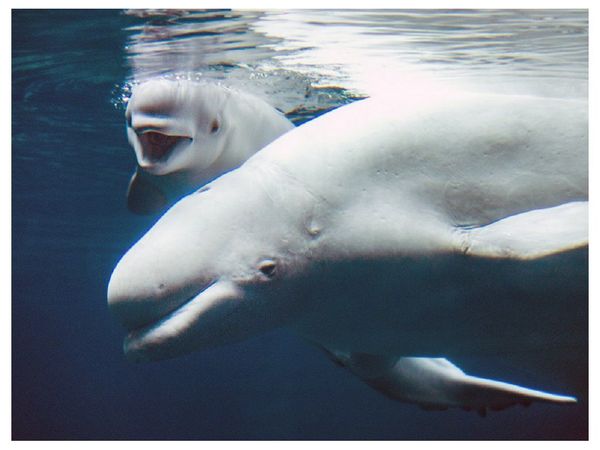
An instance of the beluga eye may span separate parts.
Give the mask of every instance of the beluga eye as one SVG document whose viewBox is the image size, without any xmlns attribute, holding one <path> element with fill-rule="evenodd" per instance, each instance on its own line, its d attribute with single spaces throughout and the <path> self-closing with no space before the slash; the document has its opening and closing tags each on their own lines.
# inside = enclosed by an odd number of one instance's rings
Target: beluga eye
<svg viewBox="0 0 600 450">
<path fill-rule="evenodd" d="M 205 193 L 203 192 L 208 192 L 211 188 L 211 186 L 210 185 L 206 185 L 198 189 L 195 193 L 196 194 Z"/>
<path fill-rule="evenodd" d="M 276 262 L 272 260 L 268 259 L 261 262 L 258 267 L 261 272 L 262 273 L 269 278 L 271 278 L 275 276 L 276 272 Z"/>
<path fill-rule="evenodd" d="M 213 119 L 210 126 L 210 133 L 213 134 L 219 131 L 220 127 L 220 123 L 219 123 L 218 119 Z"/>
</svg>

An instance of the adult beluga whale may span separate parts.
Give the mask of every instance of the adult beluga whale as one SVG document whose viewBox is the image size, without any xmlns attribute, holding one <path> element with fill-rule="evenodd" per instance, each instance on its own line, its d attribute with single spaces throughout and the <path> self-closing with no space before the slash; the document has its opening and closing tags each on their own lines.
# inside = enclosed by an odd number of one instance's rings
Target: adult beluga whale
<svg viewBox="0 0 600 450">
<path fill-rule="evenodd" d="M 179 198 L 205 183 L 230 170 L 239 166 L 254 153 L 293 127 L 292 123 L 281 113 L 258 97 L 219 85 L 185 80 L 152 79 L 134 86 L 126 111 L 127 137 L 136 155 L 137 167 L 131 179 L 127 193 L 127 203 L 130 210 L 139 214 L 149 214 L 159 212 Z"/>
<path fill-rule="evenodd" d="M 436 408 L 455 407 L 484 411 L 537 400 L 569 404 L 585 393 L 587 337 L 587 103 L 583 101 L 449 91 L 414 91 L 393 97 L 366 99 L 334 110 L 285 134 L 250 158 L 246 163 L 179 201 L 125 254 L 112 273 L 108 288 L 108 306 L 129 332 L 124 343 L 125 354 L 133 360 L 157 360 L 241 340 L 274 327 L 286 326 L 322 348 L 366 383 L 394 398 Z M 469 376 L 456 366 L 462 358 L 476 355 L 493 356 L 544 377 L 560 379 L 566 395 L 558 395 L 497 380 Z"/>
</svg>

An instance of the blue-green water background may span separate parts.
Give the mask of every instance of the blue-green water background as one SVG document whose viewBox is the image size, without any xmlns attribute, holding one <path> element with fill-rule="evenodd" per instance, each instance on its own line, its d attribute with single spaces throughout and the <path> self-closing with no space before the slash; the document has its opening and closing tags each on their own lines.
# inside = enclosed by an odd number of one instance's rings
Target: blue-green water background
<svg viewBox="0 0 600 450">
<path fill-rule="evenodd" d="M 441 78 L 465 80 L 485 86 L 494 80 L 495 89 L 521 91 L 529 88 L 571 96 L 587 95 L 587 15 L 585 11 L 347 12 L 247 13 L 215 12 L 180 16 L 118 11 L 38 11 L 13 10 L 12 20 L 12 439 L 558 439 L 587 437 L 587 401 L 572 407 L 537 405 L 498 412 L 484 419 L 461 411 L 429 412 L 382 397 L 292 334 L 279 330 L 233 345 L 154 364 L 128 364 L 121 352 L 123 332 L 106 308 L 106 284 L 116 262 L 156 219 L 135 217 L 125 209 L 124 194 L 135 161 L 124 136 L 123 105 L 133 80 L 178 74 L 225 83 L 263 95 L 298 124 L 329 109 L 370 93 L 373 73 L 363 69 L 370 64 L 380 70 L 401 71 L 403 67 L 423 67 Z M 545 381 L 491 358 L 462 361 L 467 370 L 543 388 Z"/>
</svg>

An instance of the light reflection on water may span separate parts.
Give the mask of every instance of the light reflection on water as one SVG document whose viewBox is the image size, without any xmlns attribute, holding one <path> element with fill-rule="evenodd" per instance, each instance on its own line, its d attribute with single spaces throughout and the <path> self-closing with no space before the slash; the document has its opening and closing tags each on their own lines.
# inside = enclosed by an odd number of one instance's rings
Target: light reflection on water
<svg viewBox="0 0 600 450">
<path fill-rule="evenodd" d="M 549 89 L 562 95 L 583 95 L 587 82 L 587 19 L 585 11 L 459 11 L 431 11 L 423 10 L 401 11 L 308 11 L 225 12 L 181 12 L 179 16 L 146 15 L 146 24 L 131 27 L 127 53 L 134 81 L 160 75 L 179 73 L 222 82 L 264 95 L 286 112 L 301 105 L 314 108 L 317 101 L 306 96 L 319 86 L 336 86 L 338 95 L 370 95 L 394 88 L 394 84 L 411 82 L 424 77 L 447 80 L 456 80 L 473 85 L 513 85 L 513 89 L 539 89 L 540 80 Z"/>
</svg>

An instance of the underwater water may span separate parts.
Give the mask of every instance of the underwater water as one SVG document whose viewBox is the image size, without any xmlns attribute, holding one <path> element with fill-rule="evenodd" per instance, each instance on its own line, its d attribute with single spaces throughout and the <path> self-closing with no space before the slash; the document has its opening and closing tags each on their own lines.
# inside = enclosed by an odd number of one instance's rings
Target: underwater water
<svg viewBox="0 0 600 450">
<path fill-rule="evenodd" d="M 124 110 L 131 84 L 154 76 L 182 77 L 226 84 L 264 97 L 298 125 L 337 106 L 393 88 L 394 83 L 414 83 L 426 77 L 467 85 L 474 89 L 586 98 L 588 77 L 588 20 L 586 11 L 551 10 L 513 11 L 231 11 L 185 12 L 86 10 L 13 10 L 12 23 L 12 439 L 586 439 L 588 432 L 588 399 L 569 407 L 535 404 L 489 414 L 485 419 L 461 410 L 431 412 L 385 398 L 324 357 L 320 351 L 286 330 L 275 330 L 244 342 L 158 363 L 132 364 L 122 356 L 123 331 L 106 306 L 106 285 L 118 259 L 157 219 L 131 215 L 125 205 L 125 191 L 136 161 L 125 137 Z M 472 374 L 498 378 L 542 389 L 562 389 L 552 382 L 552 374 L 533 374 L 505 365 L 499 357 L 474 357 L 460 362 Z M 574 308 L 587 312 L 587 297 L 574 297 Z"/>
</svg>

